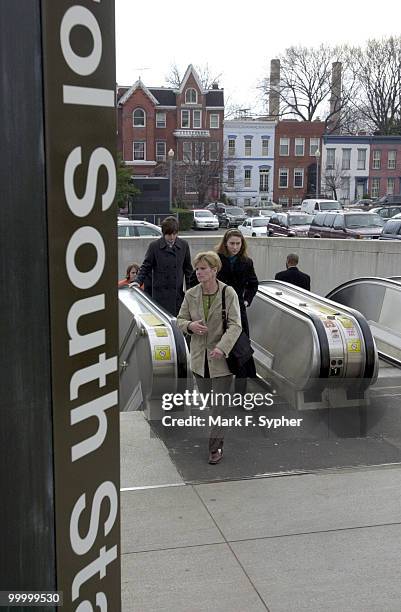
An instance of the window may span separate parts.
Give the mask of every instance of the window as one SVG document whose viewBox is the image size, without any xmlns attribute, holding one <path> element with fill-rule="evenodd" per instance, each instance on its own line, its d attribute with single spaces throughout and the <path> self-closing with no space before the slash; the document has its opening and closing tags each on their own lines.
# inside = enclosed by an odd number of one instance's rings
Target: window
<svg viewBox="0 0 401 612">
<path fill-rule="evenodd" d="M 393 177 L 388 177 L 387 182 L 387 194 L 390 195 L 394 194 L 395 182 L 395 178 Z"/>
<path fill-rule="evenodd" d="M 380 169 L 381 167 L 381 150 L 374 150 L 373 153 L 373 169 Z"/>
<path fill-rule="evenodd" d="M 289 200 L 288 197 L 280 197 L 279 200 L 279 204 L 284 207 L 288 207 Z"/>
<path fill-rule="evenodd" d="M 229 139 L 228 142 L 228 155 L 231 157 L 235 156 L 235 143 L 236 143 L 235 139 Z"/>
<path fill-rule="evenodd" d="M 249 198 L 244 198 L 244 206 L 250 206 L 251 204 L 251 199 Z"/>
<path fill-rule="evenodd" d="M 286 168 L 280 168 L 279 171 L 279 187 L 282 188 L 287 188 L 288 186 L 288 169 Z"/>
<path fill-rule="evenodd" d="M 350 199 L 350 177 L 342 177 L 340 180 L 340 185 L 342 193 L 342 197 L 346 199 Z"/>
<path fill-rule="evenodd" d="M 145 119 L 145 112 L 141 109 L 135 109 L 134 113 L 133 114 L 133 126 L 136 127 L 145 127 L 146 124 Z"/>
<path fill-rule="evenodd" d="M 327 148 L 326 167 L 327 170 L 331 170 L 335 168 L 335 154 L 336 150 L 333 148 Z"/>
<path fill-rule="evenodd" d="M 351 149 L 342 149 L 342 170 L 349 170 L 350 168 L 351 153 Z"/>
<path fill-rule="evenodd" d="M 251 156 L 252 144 L 252 139 L 250 138 L 245 138 L 245 156 Z"/>
<path fill-rule="evenodd" d="M 188 88 L 185 93 L 185 103 L 190 104 L 196 104 L 197 102 L 197 91 L 193 88 Z"/>
<path fill-rule="evenodd" d="M 388 169 L 395 169 L 396 167 L 396 159 L 397 151 L 395 150 L 389 150 L 388 153 Z"/>
<path fill-rule="evenodd" d="M 314 156 L 317 150 L 320 150 L 320 139 L 318 138 L 310 138 L 310 147 L 309 154 L 310 156 Z"/>
<path fill-rule="evenodd" d="M 183 161 L 192 161 L 192 142 L 183 142 Z"/>
<path fill-rule="evenodd" d="M 165 128 L 166 126 L 166 113 L 164 112 L 156 112 L 156 127 L 159 128 Z"/>
<path fill-rule="evenodd" d="M 357 169 L 358 170 L 365 170 L 366 166 L 366 149 L 358 149 Z"/>
<path fill-rule="evenodd" d="M 247 187 L 251 187 L 251 170 L 250 168 L 246 168 L 244 171 L 244 186 Z"/>
<path fill-rule="evenodd" d="M 157 141 L 156 144 L 156 161 L 165 161 L 166 159 L 166 142 L 164 141 Z"/>
<path fill-rule="evenodd" d="M 219 127 L 219 115 L 215 113 L 211 113 L 213 114 L 210 114 L 210 128 L 213 129 L 218 129 Z"/>
<path fill-rule="evenodd" d="M 262 138 L 262 156 L 268 156 L 269 154 L 269 139 L 267 138 Z"/>
<path fill-rule="evenodd" d="M 235 173 L 235 167 L 231 166 L 229 167 L 228 168 L 228 186 L 229 188 L 233 188 L 234 187 Z"/>
<path fill-rule="evenodd" d="M 343 215 L 336 215 L 334 221 L 333 227 L 337 229 L 341 229 L 344 228 L 344 219 Z"/>
<path fill-rule="evenodd" d="M 212 161 L 218 161 L 219 153 L 219 142 L 210 142 L 209 145 L 209 160 Z"/>
<path fill-rule="evenodd" d="M 184 181 L 185 185 L 185 192 L 186 194 L 197 193 L 196 183 L 195 180 L 194 176 L 191 174 L 186 174 L 185 177 Z"/>
<path fill-rule="evenodd" d="M 262 192 L 268 192 L 269 188 L 269 170 L 265 169 L 261 169 L 259 172 L 259 191 Z"/>
<path fill-rule="evenodd" d="M 295 138 L 295 156 L 304 156 L 305 142 L 305 138 Z"/>
<path fill-rule="evenodd" d="M 184 128 L 189 128 L 190 126 L 190 112 L 191 111 L 183 109 L 185 110 L 181 110 L 181 127 Z"/>
<path fill-rule="evenodd" d="M 297 188 L 301 188 L 303 187 L 304 177 L 304 169 L 295 168 L 294 171 L 294 187 Z"/>
<path fill-rule="evenodd" d="M 137 230 L 137 234 L 140 236 L 145 236 L 160 237 L 160 233 L 158 231 L 151 227 L 142 225 L 138 225 L 135 229 Z"/>
<path fill-rule="evenodd" d="M 293 197 L 295 198 L 292 198 L 292 206 L 297 206 L 301 205 L 302 201 L 302 198 L 297 197 Z"/>
<path fill-rule="evenodd" d="M 379 197 L 380 189 L 380 178 L 374 178 L 372 179 L 372 183 L 371 194 L 372 198 L 376 198 Z"/>
<path fill-rule="evenodd" d="M 200 110 L 194 110 L 193 113 L 193 128 L 201 128 L 202 126 L 202 111 Z"/>
<path fill-rule="evenodd" d="M 137 141 L 139 142 L 134 142 L 133 147 L 133 159 L 136 160 L 145 160 L 145 142 L 143 142 Z"/>
<path fill-rule="evenodd" d="M 280 138 L 279 155 L 282 156 L 288 156 L 289 154 L 289 138 Z"/>
</svg>

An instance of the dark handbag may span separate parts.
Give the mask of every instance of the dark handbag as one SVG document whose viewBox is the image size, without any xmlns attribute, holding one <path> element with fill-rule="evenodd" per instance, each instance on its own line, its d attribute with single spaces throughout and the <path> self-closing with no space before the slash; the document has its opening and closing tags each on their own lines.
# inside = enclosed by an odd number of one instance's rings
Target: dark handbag
<svg viewBox="0 0 401 612">
<path fill-rule="evenodd" d="M 254 352 L 251 346 L 249 336 L 242 330 L 241 333 L 226 359 L 228 367 L 231 373 L 237 375 L 246 362 L 247 363 L 252 356 Z M 222 291 L 222 310 L 223 332 L 225 333 L 227 329 L 227 317 L 225 295 L 226 285 Z"/>
</svg>

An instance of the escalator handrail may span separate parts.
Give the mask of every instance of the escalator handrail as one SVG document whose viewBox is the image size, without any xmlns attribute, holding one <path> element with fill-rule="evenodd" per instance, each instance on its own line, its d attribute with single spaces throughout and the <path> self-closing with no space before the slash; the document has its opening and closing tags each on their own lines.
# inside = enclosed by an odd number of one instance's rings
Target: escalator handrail
<svg viewBox="0 0 401 612">
<path fill-rule="evenodd" d="M 323 323 L 319 317 L 313 313 L 307 312 L 304 311 L 292 304 L 288 304 L 278 296 L 267 295 L 262 293 L 260 295 L 273 301 L 278 303 L 312 321 L 318 338 L 320 349 L 320 367 L 319 378 L 327 378 L 330 370 L 330 354 L 328 340 Z M 263 285 L 264 280 L 259 283 L 259 285 Z M 279 285 L 280 281 L 274 281 Z M 295 290 L 299 288 L 293 286 Z M 284 282 L 283 285 L 287 285 Z"/>
<path fill-rule="evenodd" d="M 187 378 L 188 374 L 188 364 L 186 343 L 183 335 L 176 322 L 176 318 L 153 300 L 152 298 L 137 287 L 132 287 L 127 290 L 135 292 L 136 296 L 146 303 L 147 303 L 159 314 L 162 319 L 166 319 L 171 328 L 176 348 L 177 364 L 177 378 Z M 132 331 L 132 323 L 128 332 Z"/>
</svg>

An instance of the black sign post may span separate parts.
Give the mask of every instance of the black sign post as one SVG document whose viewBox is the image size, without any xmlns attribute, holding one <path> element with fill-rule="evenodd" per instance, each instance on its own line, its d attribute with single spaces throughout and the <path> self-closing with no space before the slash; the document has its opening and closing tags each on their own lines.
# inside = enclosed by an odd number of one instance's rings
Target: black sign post
<svg viewBox="0 0 401 612">
<path fill-rule="evenodd" d="M 92 610 L 120 610 L 119 433 L 117 351 L 117 253 L 115 197 L 115 71 L 114 0 L 39 0 L 26 3 L 3 0 L 0 27 L 0 52 L 4 66 L 10 66 L 0 83 L 1 99 L 6 101 L 0 113 L 0 124 L 7 134 L 0 154 L 3 199 L 0 214 L 2 276 L 1 427 L 0 439 L 4 461 L 0 475 L 2 544 L 0 562 L 0 590 L 62 590 L 64 609 L 82 612 Z"/>
</svg>

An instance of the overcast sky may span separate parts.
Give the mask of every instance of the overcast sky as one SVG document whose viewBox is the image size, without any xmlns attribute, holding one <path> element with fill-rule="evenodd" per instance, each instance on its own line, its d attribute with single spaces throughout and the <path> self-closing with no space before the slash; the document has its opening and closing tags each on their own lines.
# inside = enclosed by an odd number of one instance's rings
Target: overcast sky
<svg viewBox="0 0 401 612">
<path fill-rule="evenodd" d="M 257 86 L 261 79 L 268 74 L 271 60 L 291 45 L 317 46 L 322 43 L 339 44 L 361 44 L 368 39 L 400 34 L 401 2 L 397 0 L 376 1 L 368 0 L 338 0 L 331 2 L 320 0 L 281 0 L 250 0 L 237 3 L 226 0 L 203 0 L 199 2 L 178 0 L 152 0 L 147 3 L 134 0 L 116 0 L 116 46 L 117 82 L 121 85 L 132 85 L 140 75 L 147 86 L 163 86 L 171 65 L 174 61 L 184 73 L 188 64 L 201 65 L 208 64 L 214 74 L 223 73 L 218 84 L 225 89 L 225 99 L 246 108 L 262 110 Z"/>
</svg>

